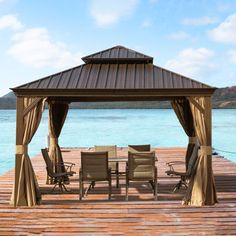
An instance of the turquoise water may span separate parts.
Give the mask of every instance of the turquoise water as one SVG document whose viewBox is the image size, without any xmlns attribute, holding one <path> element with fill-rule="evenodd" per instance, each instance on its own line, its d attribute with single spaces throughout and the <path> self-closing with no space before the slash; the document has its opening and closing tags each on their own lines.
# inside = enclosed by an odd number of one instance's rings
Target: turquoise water
<svg viewBox="0 0 236 236">
<path fill-rule="evenodd" d="M 117 109 L 111 110 L 102 109 L 100 110 L 70 110 L 60 137 L 60 145 L 64 147 L 87 147 L 97 145 L 104 145 L 115 144 L 119 146 L 126 146 L 129 144 L 136 144 L 149 143 L 153 146 L 160 147 L 173 147 L 186 146 L 188 140 L 172 109 L 152 109 L 148 110 L 142 109 L 127 109 L 121 110 Z M 217 151 L 221 154 L 235 162 L 236 162 L 236 109 L 228 110 L 213 110 L 213 147 L 221 151 Z M 14 166 L 15 138 L 15 110 L 0 110 L 0 175 Z M 40 152 L 40 149 L 46 145 L 46 137 L 48 132 L 48 128 L 47 109 L 44 113 L 40 126 L 29 147 L 30 157 Z M 234 152 L 228 153 L 222 151 Z"/>
</svg>

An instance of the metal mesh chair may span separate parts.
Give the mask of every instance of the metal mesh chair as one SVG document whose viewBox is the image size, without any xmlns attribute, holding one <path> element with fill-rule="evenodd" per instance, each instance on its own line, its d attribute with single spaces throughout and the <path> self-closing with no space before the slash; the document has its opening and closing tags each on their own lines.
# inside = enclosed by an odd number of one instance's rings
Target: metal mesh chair
<svg viewBox="0 0 236 236">
<path fill-rule="evenodd" d="M 128 200 L 128 193 L 129 185 L 130 181 L 148 181 L 150 182 L 153 189 L 153 192 L 155 200 L 157 200 L 157 168 L 155 165 L 155 152 L 129 152 L 128 155 L 128 161 L 126 169 L 126 200 Z"/>
<path fill-rule="evenodd" d="M 128 151 L 133 152 L 150 152 L 151 150 L 151 145 L 149 144 L 146 144 L 142 145 L 128 145 Z"/>
<path fill-rule="evenodd" d="M 111 145 L 109 146 L 95 146 L 95 152 L 106 152 L 107 150 L 108 154 L 108 158 L 116 158 L 117 156 L 117 146 L 115 145 Z M 117 162 L 113 162 L 109 163 L 109 168 L 111 168 L 111 174 L 115 175 L 116 177 L 116 186 L 118 189 L 119 185 L 119 163 Z"/>
<path fill-rule="evenodd" d="M 166 174 L 172 177 L 175 176 L 179 176 L 180 178 L 179 182 L 174 186 L 173 192 L 180 189 L 183 185 L 186 189 L 188 186 L 188 181 L 189 179 L 192 175 L 194 173 L 198 158 L 198 154 L 199 146 L 198 144 L 195 144 L 194 148 L 190 157 L 186 172 L 180 172 L 175 170 L 174 167 L 174 166 L 181 165 L 185 165 L 185 162 L 179 161 L 175 161 L 166 163 L 170 169 L 167 172 L 166 170 Z"/>
<path fill-rule="evenodd" d="M 65 172 L 61 172 L 57 173 L 54 171 L 53 164 L 48 154 L 48 153 L 47 149 L 41 149 L 42 154 L 45 162 L 46 164 L 46 168 L 48 176 L 50 176 L 55 184 L 51 192 L 53 192 L 57 186 L 59 187 L 62 192 L 63 192 L 63 189 L 68 192 L 67 188 L 65 186 L 65 181 L 64 183 L 65 179 L 68 184 L 68 180 L 69 176 L 73 176 L 76 172 L 72 171 L 72 167 L 75 165 L 74 163 L 66 162 L 67 164 L 64 162 L 56 165 L 64 166 L 66 170 Z"/>
<path fill-rule="evenodd" d="M 108 166 L 108 152 L 81 152 L 81 168 L 79 173 L 80 177 L 80 200 L 82 200 L 83 194 L 83 186 L 85 181 L 92 183 L 96 181 L 108 181 L 109 187 L 109 201 L 111 198 L 111 170 Z M 89 191 L 91 187 L 91 183 L 88 189 Z M 87 190 L 86 193 L 88 192 Z"/>
</svg>

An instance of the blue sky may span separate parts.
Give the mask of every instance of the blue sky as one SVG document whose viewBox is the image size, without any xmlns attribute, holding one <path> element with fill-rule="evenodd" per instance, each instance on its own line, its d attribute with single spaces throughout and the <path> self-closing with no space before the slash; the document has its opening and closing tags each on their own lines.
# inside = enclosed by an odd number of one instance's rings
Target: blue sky
<svg viewBox="0 0 236 236">
<path fill-rule="evenodd" d="M 38 1 L 26 0 L 0 0 L 0 79 L 1 83 L 0 96 L 8 93 L 10 88 L 77 65 L 82 64 L 81 57 L 116 45 L 122 45 L 154 57 L 155 64 L 217 87 L 222 87 L 236 85 L 236 0 L 53 0 L 42 0 Z"/>
</svg>

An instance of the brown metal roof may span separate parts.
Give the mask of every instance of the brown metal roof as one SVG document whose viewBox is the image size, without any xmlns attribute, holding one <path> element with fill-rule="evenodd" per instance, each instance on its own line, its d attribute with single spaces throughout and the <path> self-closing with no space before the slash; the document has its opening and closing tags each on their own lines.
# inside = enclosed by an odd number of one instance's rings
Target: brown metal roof
<svg viewBox="0 0 236 236">
<path fill-rule="evenodd" d="M 148 56 L 143 54 L 119 45 L 93 54 L 83 57 L 82 60 L 86 63 L 115 63 L 113 62 L 120 63 L 153 63 L 153 57 Z"/>
<path fill-rule="evenodd" d="M 209 86 L 172 72 L 168 70 L 161 68 L 151 64 L 85 64 L 69 70 L 49 76 L 39 80 L 17 87 L 17 89 L 167 89 L 210 88 Z"/>
<path fill-rule="evenodd" d="M 128 96 L 130 95 L 135 96 L 147 96 L 151 93 L 156 96 L 188 96 L 192 94 L 206 94 L 210 95 L 214 93 L 215 88 L 160 67 L 156 66 L 151 63 L 142 63 L 135 61 L 131 63 L 124 63 L 119 61 L 119 58 L 123 58 L 121 54 L 110 53 L 124 47 L 118 46 L 86 57 L 90 62 L 64 71 L 63 71 L 12 89 L 18 95 L 34 95 L 57 96 L 79 96 L 83 94 L 94 96 L 97 94 L 110 95 L 116 94 Z M 113 57 L 118 56 L 117 62 L 103 63 L 91 63 L 91 58 L 101 57 L 109 59 Z M 147 56 L 129 49 L 125 49 L 132 52 L 130 55 L 130 60 L 137 58 L 147 58 Z"/>
</svg>

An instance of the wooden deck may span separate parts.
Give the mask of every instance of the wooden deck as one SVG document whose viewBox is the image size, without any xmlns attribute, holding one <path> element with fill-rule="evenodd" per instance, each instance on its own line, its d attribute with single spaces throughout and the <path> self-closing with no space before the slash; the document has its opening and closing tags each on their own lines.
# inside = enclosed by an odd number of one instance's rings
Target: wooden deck
<svg viewBox="0 0 236 236">
<path fill-rule="evenodd" d="M 185 191 L 182 190 L 175 194 L 171 193 L 174 185 L 179 179 L 165 176 L 166 162 L 172 160 L 182 160 L 184 155 L 185 150 L 176 148 L 174 149 L 156 149 L 158 160 L 158 201 L 153 201 L 153 196 L 149 187 L 147 184 L 131 184 L 129 198 L 129 202 L 124 201 L 125 193 L 124 178 L 121 182 L 120 188 L 115 189 L 115 181 L 113 181 L 113 192 L 111 201 L 107 200 L 107 191 L 106 184 L 97 184 L 94 190 L 93 189 L 85 199 L 79 202 L 79 193 L 78 175 L 75 175 L 71 180 L 71 184 L 67 186 L 72 192 L 68 194 L 49 194 L 50 187 L 45 185 L 45 166 L 41 154 L 31 159 L 43 193 L 42 200 L 42 205 L 29 208 L 24 207 L 14 208 L 9 205 L 9 201 L 12 188 L 14 171 L 12 170 L 6 173 L 0 177 L 0 235 L 116 235 L 236 235 L 236 165 L 224 158 L 213 158 L 213 165 L 218 195 L 219 203 L 214 206 L 208 207 L 197 207 L 181 206 L 181 200 Z M 64 161 L 72 161 L 76 163 L 76 170 L 78 174 L 80 160 L 80 151 L 83 149 L 63 149 Z M 120 148 L 118 152 L 119 155 L 127 154 L 127 149 Z"/>
</svg>

